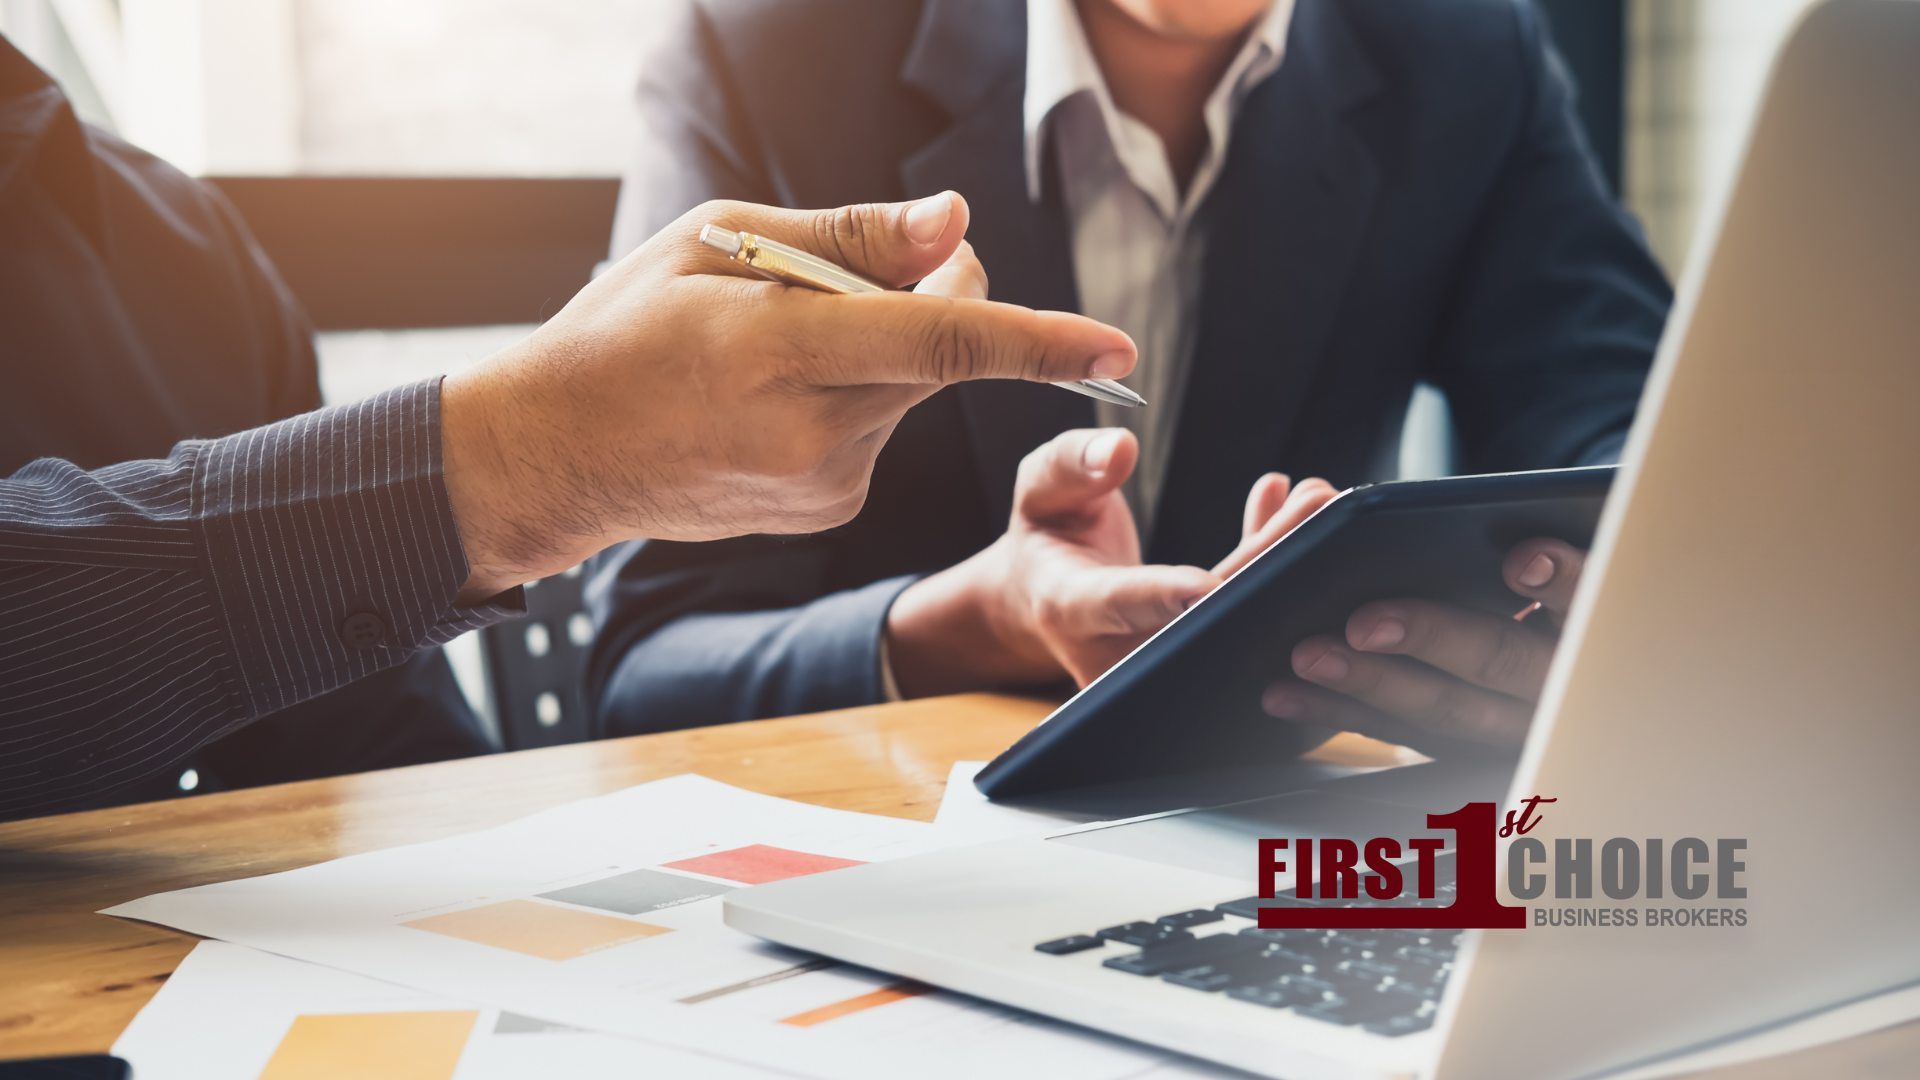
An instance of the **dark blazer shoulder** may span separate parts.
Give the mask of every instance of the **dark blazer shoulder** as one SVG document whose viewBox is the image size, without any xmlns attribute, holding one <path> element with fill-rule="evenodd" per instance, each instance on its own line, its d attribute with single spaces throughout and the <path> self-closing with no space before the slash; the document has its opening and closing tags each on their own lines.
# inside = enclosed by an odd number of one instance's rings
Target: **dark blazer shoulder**
<svg viewBox="0 0 1920 1080">
<path fill-rule="evenodd" d="M 1487 91 L 1512 91 L 1518 83 L 1530 80 L 1541 26 L 1528 0 L 1322 0 L 1336 6 L 1370 58 L 1395 92 L 1422 90 L 1448 97 Z"/>
<path fill-rule="evenodd" d="M 876 76 L 895 82 L 922 19 L 923 4 L 917 0 L 689 0 L 690 20 L 699 32 L 711 34 L 735 79 L 758 91 L 763 100 L 785 99 L 812 105 L 839 101 L 841 108 L 860 106 L 861 99 L 844 97 L 845 92 L 874 83 Z M 813 127 L 829 127 L 831 112 L 815 118 Z"/>
<path fill-rule="evenodd" d="M 914 0 L 690 0 L 688 25 L 664 47 L 706 54 L 706 62 L 694 69 L 669 60 L 668 69 L 684 69 L 686 79 L 722 81 L 727 99 L 726 139 L 738 156 L 757 158 L 768 197 L 789 206 L 814 206 L 899 198 L 897 165 L 950 122 L 941 109 L 922 92 L 902 81 L 901 72 L 919 33 L 924 6 Z"/>
</svg>

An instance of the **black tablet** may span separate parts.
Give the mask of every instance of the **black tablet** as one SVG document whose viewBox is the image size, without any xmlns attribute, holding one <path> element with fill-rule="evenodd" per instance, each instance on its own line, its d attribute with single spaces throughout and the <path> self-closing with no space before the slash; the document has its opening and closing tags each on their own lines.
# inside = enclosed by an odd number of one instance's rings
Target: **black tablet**
<svg viewBox="0 0 1920 1080">
<path fill-rule="evenodd" d="M 1325 739 L 1324 732 L 1268 717 L 1259 704 L 1266 687 L 1291 674 L 1289 655 L 1299 641 L 1319 633 L 1341 634 L 1352 611 L 1375 600 L 1412 596 L 1512 615 L 1526 603 L 1505 586 L 1500 569 L 1512 544 L 1541 535 L 1588 547 L 1616 469 L 1608 466 L 1365 485 L 1343 493 L 1077 695 L 978 773 L 975 784 L 989 798 L 1018 798 L 1144 779 L 1287 762 Z"/>
</svg>

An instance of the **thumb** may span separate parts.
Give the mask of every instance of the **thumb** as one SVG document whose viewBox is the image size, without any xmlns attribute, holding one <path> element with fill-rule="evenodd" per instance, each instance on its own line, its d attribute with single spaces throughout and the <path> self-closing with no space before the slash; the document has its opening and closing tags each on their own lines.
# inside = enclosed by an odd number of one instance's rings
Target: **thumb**
<svg viewBox="0 0 1920 1080">
<path fill-rule="evenodd" d="M 1035 521 L 1084 513 L 1097 501 L 1114 492 L 1130 475 L 1138 457 L 1138 444 L 1131 432 L 1121 428 L 1067 430 L 1027 455 L 1020 464 L 1015 491 L 1015 514 Z"/>
<path fill-rule="evenodd" d="M 1511 549 L 1503 565 L 1503 577 L 1512 590 L 1540 603 L 1556 626 L 1563 622 L 1583 571 L 1587 552 L 1561 541 L 1549 538 L 1537 538 L 1521 542 Z"/>
<path fill-rule="evenodd" d="M 1269 472 L 1256 481 L 1249 493 L 1243 516 L 1243 539 L 1255 535 L 1281 508 L 1289 493 L 1291 481 L 1285 473 Z"/>
<path fill-rule="evenodd" d="M 948 191 L 919 200 L 897 203 L 867 203 L 822 210 L 798 211 L 740 203 L 717 203 L 701 208 L 708 219 L 729 229 L 751 232 L 806 251 L 892 288 L 917 282 L 938 270 L 961 245 L 971 219 L 966 200 L 956 192 Z"/>
</svg>

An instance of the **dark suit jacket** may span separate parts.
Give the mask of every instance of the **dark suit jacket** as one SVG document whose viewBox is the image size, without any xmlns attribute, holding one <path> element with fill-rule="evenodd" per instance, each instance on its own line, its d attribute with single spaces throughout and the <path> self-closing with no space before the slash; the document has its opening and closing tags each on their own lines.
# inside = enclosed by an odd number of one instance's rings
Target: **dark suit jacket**
<svg viewBox="0 0 1920 1080">
<path fill-rule="evenodd" d="M 1671 298 L 1633 223 L 1606 190 L 1572 112 L 1572 92 L 1532 8 L 1516 0 L 1298 0 L 1282 66 L 1244 101 L 1220 179 L 1204 207 L 1210 226 L 1194 365 L 1146 559 L 1208 566 L 1234 545 L 1247 486 L 1267 469 L 1347 484 L 1372 479 L 1418 379 L 1447 392 L 1467 472 L 1537 469 L 1609 461 L 1622 443 Z M 1022 139 L 1026 20 L 1021 0 L 696 0 L 645 74 L 639 97 L 646 138 L 623 192 L 616 255 L 706 197 L 814 207 L 960 191 L 973 207 L 970 237 L 989 273 L 993 298 L 1049 310 L 1077 308 L 1067 226 L 1056 179 L 1036 206 L 1025 191 Z M 988 544 L 1006 525 L 1017 461 L 1059 431 L 1095 423 L 1088 399 L 1036 384 L 980 382 L 949 389 L 910 412 L 880 457 L 866 508 L 848 527 L 804 538 L 755 537 L 705 544 L 635 542 L 604 555 L 591 592 L 603 627 L 590 672 L 607 734 L 684 727 L 875 702 L 878 644 L 887 606 L 912 576 L 946 567 Z"/>
</svg>

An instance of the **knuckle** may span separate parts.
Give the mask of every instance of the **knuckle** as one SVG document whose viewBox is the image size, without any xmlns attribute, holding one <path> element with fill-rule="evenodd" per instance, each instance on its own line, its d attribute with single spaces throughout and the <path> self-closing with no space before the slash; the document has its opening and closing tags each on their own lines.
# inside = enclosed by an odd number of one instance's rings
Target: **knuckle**
<svg viewBox="0 0 1920 1080">
<path fill-rule="evenodd" d="M 856 204 L 837 208 L 829 214 L 816 217 L 816 234 L 822 245 L 843 265 L 871 267 L 872 246 L 876 239 L 874 225 L 879 210 L 875 204 Z"/>
<path fill-rule="evenodd" d="M 1033 616 L 1036 626 L 1049 635 L 1057 636 L 1063 633 L 1071 621 L 1069 606 L 1060 596 L 1050 593 L 1042 593 L 1033 597 Z"/>
<path fill-rule="evenodd" d="M 924 321 L 918 337 L 922 359 L 921 377 L 927 382 L 943 385 L 957 381 L 966 374 L 976 353 L 976 345 L 967 327 L 955 316 L 950 303 L 942 305 L 938 313 Z"/>
</svg>

